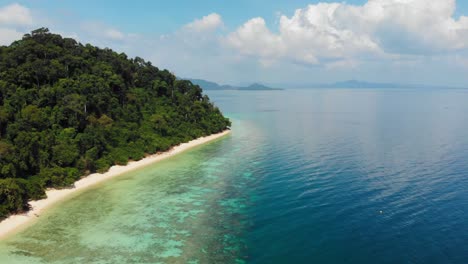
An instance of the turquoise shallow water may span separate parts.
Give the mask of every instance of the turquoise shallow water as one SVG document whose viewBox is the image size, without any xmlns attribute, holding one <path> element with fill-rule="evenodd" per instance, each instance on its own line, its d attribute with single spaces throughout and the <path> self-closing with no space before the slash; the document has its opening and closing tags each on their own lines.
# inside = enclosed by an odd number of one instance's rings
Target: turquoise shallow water
<svg viewBox="0 0 468 264">
<path fill-rule="evenodd" d="M 0 263 L 224 263 L 243 263 L 240 257 L 245 247 L 244 234 L 245 219 L 241 215 L 250 202 L 241 191 L 252 178 L 251 168 L 254 164 L 250 163 L 257 150 L 243 147 L 238 143 L 246 140 L 246 134 L 240 129 L 233 134 L 164 161 L 135 171 L 111 180 L 76 195 L 48 211 L 31 227 L 0 244 Z M 222 153 L 226 148 L 230 149 L 229 153 Z"/>
<path fill-rule="evenodd" d="M 468 90 L 360 89 L 314 89 L 300 90 L 240 92 L 236 91 L 210 92 L 210 96 L 234 121 L 232 135 L 165 161 L 125 175 L 83 192 L 51 209 L 29 228 L 5 241 L 0 242 L 0 263 L 461 263 L 468 263 L 468 103 Z"/>
</svg>

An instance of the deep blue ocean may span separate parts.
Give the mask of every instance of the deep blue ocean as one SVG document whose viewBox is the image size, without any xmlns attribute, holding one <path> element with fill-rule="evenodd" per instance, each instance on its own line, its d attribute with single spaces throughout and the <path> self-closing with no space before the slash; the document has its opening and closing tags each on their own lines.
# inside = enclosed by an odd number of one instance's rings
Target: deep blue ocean
<svg viewBox="0 0 468 264">
<path fill-rule="evenodd" d="M 252 196 L 247 213 L 250 226 L 245 234 L 247 248 L 246 255 L 249 263 L 468 263 L 468 90 L 374 89 L 314 89 L 309 90 L 260 91 L 256 92 L 209 92 L 211 98 L 236 121 L 249 124 L 249 145 L 256 149 L 254 179 L 244 190 Z"/>
<path fill-rule="evenodd" d="M 116 178 L 78 194 L 49 210 L 27 229 L 0 243 L 0 263 L 200 263 L 252 263 L 256 264 L 309 263 L 451 263 L 468 264 L 468 90 L 444 89 L 309 89 L 274 91 L 208 91 L 209 96 L 233 122 L 231 135 L 164 161 Z"/>
</svg>

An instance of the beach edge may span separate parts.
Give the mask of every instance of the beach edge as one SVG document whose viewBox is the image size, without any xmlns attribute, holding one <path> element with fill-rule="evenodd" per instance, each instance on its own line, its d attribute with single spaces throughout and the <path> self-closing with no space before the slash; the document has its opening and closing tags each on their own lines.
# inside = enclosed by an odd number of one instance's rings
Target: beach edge
<svg viewBox="0 0 468 264">
<path fill-rule="evenodd" d="M 49 207 L 63 200 L 72 194 L 126 173 L 155 163 L 173 156 L 193 148 L 210 142 L 225 136 L 231 133 L 231 130 L 227 129 L 224 131 L 195 139 L 185 143 L 175 146 L 169 150 L 161 153 L 156 153 L 137 161 L 131 161 L 126 165 L 114 165 L 106 173 L 94 173 L 84 177 L 74 183 L 74 187 L 66 189 L 50 189 L 46 191 L 47 198 L 29 202 L 31 209 L 25 213 L 12 215 L 0 222 L 0 240 L 5 238 L 19 231 L 29 223 L 40 216 L 43 211 Z"/>
</svg>

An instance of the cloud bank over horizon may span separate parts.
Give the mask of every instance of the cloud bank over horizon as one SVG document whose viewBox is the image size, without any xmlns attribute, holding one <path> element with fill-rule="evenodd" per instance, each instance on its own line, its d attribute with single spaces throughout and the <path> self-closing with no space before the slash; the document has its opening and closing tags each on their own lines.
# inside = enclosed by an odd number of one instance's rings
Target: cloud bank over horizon
<svg viewBox="0 0 468 264">
<path fill-rule="evenodd" d="M 468 68 L 468 16 L 456 15 L 456 0 L 370 0 L 361 6 L 339 2 L 330 3 L 320 2 L 296 9 L 292 15 L 280 14 L 274 26 L 269 25 L 263 17 L 254 17 L 233 28 L 227 28 L 220 13 L 213 12 L 180 26 L 179 30 L 164 35 L 127 32 L 99 21 L 77 21 L 77 26 L 61 26 L 60 21 L 52 21 L 43 17 L 54 15 L 40 13 L 17 3 L 0 6 L 0 45 L 7 45 L 32 29 L 45 26 L 58 33 L 101 46 L 108 46 L 120 52 L 125 52 L 132 56 L 140 56 L 151 61 L 156 65 L 173 70 L 181 77 L 194 77 L 227 82 L 243 82 L 252 81 L 305 83 L 347 79 L 363 79 L 379 81 L 433 82 L 464 85 L 468 80 L 464 73 Z"/>
<path fill-rule="evenodd" d="M 468 17 L 462 16 L 457 19 L 453 17 L 455 10 L 455 0 L 369 0 L 364 6 L 349 5 L 345 3 L 320 3 L 296 10 L 292 17 L 280 15 L 278 33 L 274 33 L 265 26 L 265 21 L 260 17 L 251 19 L 228 36 L 228 43 L 244 54 L 268 60 L 284 58 L 306 64 L 325 64 L 330 61 L 345 60 L 392 59 L 409 55 L 433 55 L 466 49 L 468 44 Z"/>
</svg>

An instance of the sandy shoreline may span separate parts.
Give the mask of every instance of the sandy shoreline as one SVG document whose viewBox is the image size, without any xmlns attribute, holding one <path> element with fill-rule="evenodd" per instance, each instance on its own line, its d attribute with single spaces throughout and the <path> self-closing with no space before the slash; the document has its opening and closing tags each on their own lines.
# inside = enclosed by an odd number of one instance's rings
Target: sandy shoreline
<svg viewBox="0 0 468 264">
<path fill-rule="evenodd" d="M 69 195 L 83 189 L 133 170 L 146 166 L 175 155 L 191 148 L 208 142 L 221 137 L 230 133 L 230 129 L 225 131 L 208 136 L 199 138 L 179 145 L 166 152 L 152 155 L 138 161 L 133 161 L 124 166 L 114 165 L 106 173 L 95 173 L 83 178 L 76 182 L 74 188 L 58 190 L 53 189 L 46 191 L 47 198 L 45 199 L 28 202 L 31 206 L 31 210 L 24 214 L 17 215 L 13 215 L 6 219 L 0 222 L 0 239 L 19 230 L 22 227 L 39 216 L 43 210 L 57 202 L 62 200 Z"/>
</svg>

